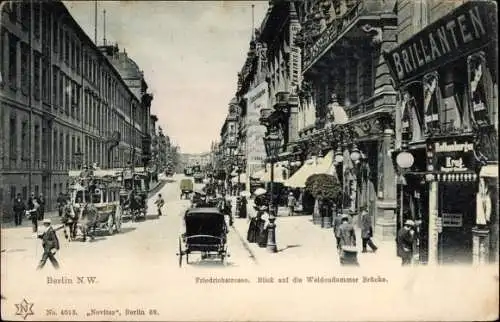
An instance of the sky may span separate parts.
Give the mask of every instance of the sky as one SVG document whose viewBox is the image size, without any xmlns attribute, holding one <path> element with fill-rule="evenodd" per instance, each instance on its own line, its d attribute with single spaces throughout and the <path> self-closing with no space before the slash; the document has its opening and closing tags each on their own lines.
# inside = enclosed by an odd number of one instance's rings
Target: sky
<svg viewBox="0 0 500 322">
<path fill-rule="evenodd" d="M 184 153 L 196 153 L 209 151 L 211 142 L 218 140 L 221 127 L 226 116 L 229 103 L 236 91 L 237 81 L 237 74 L 243 66 L 247 53 L 252 32 L 252 12 L 251 5 L 255 4 L 254 13 L 255 26 L 259 26 L 264 17 L 268 7 L 268 1 L 190 1 L 186 2 L 168 1 L 98 1 L 97 45 L 103 45 L 103 10 L 106 10 L 106 39 L 108 44 L 117 42 L 121 52 L 125 49 L 129 57 L 133 59 L 143 71 L 149 90 L 155 96 L 152 105 L 152 113 L 158 116 L 157 126 L 161 126 L 163 130 L 180 149 Z M 63 1 L 69 11 L 91 39 L 94 39 L 94 1 Z"/>
</svg>

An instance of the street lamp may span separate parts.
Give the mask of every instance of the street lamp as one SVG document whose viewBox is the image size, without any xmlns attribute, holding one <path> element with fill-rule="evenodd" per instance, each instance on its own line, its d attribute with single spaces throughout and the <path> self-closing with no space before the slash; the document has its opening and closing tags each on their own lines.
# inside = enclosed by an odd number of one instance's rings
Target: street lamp
<svg viewBox="0 0 500 322">
<path fill-rule="evenodd" d="M 397 155 L 396 160 L 397 165 L 401 168 L 400 182 L 401 184 L 401 190 L 400 203 L 401 201 L 400 210 L 400 227 L 402 227 L 404 218 L 403 219 L 403 214 L 404 192 L 404 185 L 406 184 L 404 176 L 405 172 L 412 166 L 414 162 L 414 158 L 412 154 L 408 152 L 403 150 Z"/>
<path fill-rule="evenodd" d="M 276 237 L 275 213 L 274 194 L 274 164 L 277 156 L 281 147 L 281 140 L 280 136 L 274 133 L 271 133 L 263 138 L 267 155 L 269 159 L 271 165 L 270 180 L 270 192 L 269 209 L 271 210 L 269 216 L 268 236 L 267 245 L 267 250 L 270 252 L 275 253 L 277 252 Z"/>
</svg>

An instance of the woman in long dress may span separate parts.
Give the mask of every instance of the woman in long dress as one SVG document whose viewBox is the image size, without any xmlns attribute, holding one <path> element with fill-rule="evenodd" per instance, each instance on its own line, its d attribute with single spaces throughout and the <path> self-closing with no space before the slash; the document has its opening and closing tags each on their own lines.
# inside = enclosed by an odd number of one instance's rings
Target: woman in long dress
<svg viewBox="0 0 500 322">
<path fill-rule="evenodd" d="M 258 243 L 259 247 L 263 248 L 267 246 L 268 232 L 269 218 L 269 214 L 267 211 L 267 207 L 263 205 L 260 209 L 259 214 L 258 229 L 259 227 L 258 239 Z"/>
</svg>

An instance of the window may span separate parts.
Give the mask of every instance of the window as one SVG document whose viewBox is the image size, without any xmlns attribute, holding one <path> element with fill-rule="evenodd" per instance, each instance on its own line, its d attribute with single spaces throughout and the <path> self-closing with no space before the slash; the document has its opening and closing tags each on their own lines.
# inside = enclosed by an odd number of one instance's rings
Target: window
<svg viewBox="0 0 500 322">
<path fill-rule="evenodd" d="M 10 19 L 13 23 L 17 22 L 18 16 L 18 6 L 20 5 L 14 2 L 9 2 L 10 8 L 10 13 L 9 15 Z"/>
<path fill-rule="evenodd" d="M 419 1 L 414 1 L 414 7 L 413 20 L 414 32 L 417 32 L 423 29 L 429 22 L 429 12 L 427 2 L 429 0 L 417 0 Z"/>
<path fill-rule="evenodd" d="M 17 120 L 15 116 L 11 116 L 9 124 L 9 131 L 10 129 L 9 136 L 9 144 L 10 142 L 9 151 L 10 159 L 13 160 L 17 160 Z"/>
<path fill-rule="evenodd" d="M 63 192 L 64 191 L 63 188 L 63 183 L 60 183 L 59 186 L 59 192 Z"/>
<path fill-rule="evenodd" d="M 54 149 L 53 153 L 54 159 L 54 165 L 57 169 L 57 165 L 59 158 L 59 152 L 58 137 L 58 133 L 55 129 L 53 133 L 54 141 L 53 145 Z"/>
<path fill-rule="evenodd" d="M 17 89 L 17 63 L 18 65 L 17 56 L 17 50 L 18 38 L 11 34 L 9 36 L 9 82 L 11 87 L 15 89 Z"/>
<path fill-rule="evenodd" d="M 53 196 L 56 197 L 58 195 L 57 190 L 57 185 L 55 182 L 53 185 Z"/>
<path fill-rule="evenodd" d="M 53 66 L 53 73 L 52 78 L 53 76 L 52 87 L 52 100 L 54 108 L 57 112 L 58 106 L 58 74 L 59 72 L 57 67 L 55 66 Z"/>
<path fill-rule="evenodd" d="M 39 194 L 39 186 L 37 185 L 35 185 L 35 190 L 34 188 L 35 192 L 35 196 L 37 196 L 38 198 Z"/>
<path fill-rule="evenodd" d="M 61 113 L 65 112 L 64 111 L 64 101 L 63 99 L 65 91 L 64 88 L 64 73 L 61 71 L 59 71 L 59 77 L 58 75 L 59 81 L 58 95 L 59 97 L 59 105 Z"/>
<path fill-rule="evenodd" d="M 34 157 L 35 161 L 39 161 L 41 158 L 40 151 L 41 153 L 40 146 L 40 126 L 39 124 L 35 124 L 34 129 Z"/>
<path fill-rule="evenodd" d="M 40 70 L 41 66 L 40 62 L 41 58 L 39 54 L 35 52 L 34 57 L 34 72 L 33 76 L 34 90 L 34 97 L 36 101 L 40 100 Z"/>
<path fill-rule="evenodd" d="M 48 104 L 50 99 L 50 84 L 49 63 L 47 59 L 43 59 L 42 62 L 42 82 L 43 80 L 42 89 L 42 98 L 44 102 Z"/>
<path fill-rule="evenodd" d="M 11 186 L 10 189 L 10 196 L 11 200 L 15 199 L 16 195 L 16 186 Z"/>
<path fill-rule="evenodd" d="M 61 60 L 64 56 L 64 51 L 63 53 L 64 47 L 64 26 L 60 26 L 59 24 L 58 29 L 59 37 L 58 41 L 59 45 L 59 53 Z"/>
<path fill-rule="evenodd" d="M 64 105 L 65 109 L 64 108 L 66 115 L 70 116 L 70 96 L 71 92 L 70 83 L 70 79 L 66 76 L 64 76 L 65 80 L 65 86 L 63 87 L 65 99 Z"/>
<path fill-rule="evenodd" d="M 22 121 L 21 126 L 21 150 L 22 152 L 21 157 L 23 160 L 27 160 L 29 156 L 29 146 L 28 142 L 29 136 L 28 138 L 29 133 L 28 126 L 28 122 L 26 121 Z"/>
<path fill-rule="evenodd" d="M 21 8 L 21 22 L 23 30 L 28 30 L 30 25 L 30 4 L 28 3 L 22 3 L 20 4 Z"/>
<path fill-rule="evenodd" d="M 42 150 L 42 154 L 41 158 L 44 165 L 45 167 L 47 164 L 48 158 L 50 150 L 49 147 L 50 138 L 48 136 L 50 135 L 48 127 L 44 125 L 42 128 L 42 141 L 41 146 Z"/>
<path fill-rule="evenodd" d="M 75 137 L 73 136 L 72 135 L 71 142 L 71 152 L 74 156 L 74 154 L 76 151 L 75 141 Z M 72 168 L 75 168 L 76 166 L 76 161 L 74 158 L 72 161 Z"/>
<path fill-rule="evenodd" d="M 59 135 L 59 160 L 62 168 L 63 165 L 64 159 L 64 135 L 65 134 L 61 133 Z"/>
<path fill-rule="evenodd" d="M 66 157 L 66 168 L 70 168 L 71 153 L 70 148 L 70 138 L 69 134 L 66 134 L 66 139 L 65 143 L 66 147 L 65 153 Z"/>
<path fill-rule="evenodd" d="M 6 41 L 5 39 L 6 33 L 4 27 L 0 27 L 0 79 L 2 80 L 0 83 L 0 89 L 3 85 L 3 83 L 5 75 L 5 68 L 4 70 L 5 64 L 4 62 L 5 58 L 4 49 L 6 45 Z"/>
<path fill-rule="evenodd" d="M 39 39 L 40 37 L 40 22 L 41 18 L 40 11 L 40 4 L 35 2 L 33 4 L 33 11 L 34 35 L 36 39 Z"/>
<path fill-rule="evenodd" d="M 28 198 L 28 190 L 26 186 L 25 185 L 22 189 L 22 194 L 23 200 L 27 200 Z"/>
<path fill-rule="evenodd" d="M 59 43 L 59 26 L 56 18 L 54 18 L 53 21 L 53 31 L 52 29 L 53 37 L 52 35 L 53 41 L 53 51 L 57 53 L 59 50 L 58 51 Z"/>
<path fill-rule="evenodd" d="M 28 45 L 22 42 L 20 43 L 21 51 L 21 84 L 21 91 L 24 95 L 28 95 L 29 89 L 29 52 L 30 50 Z"/>
<path fill-rule="evenodd" d="M 67 31 L 64 32 L 65 36 L 64 40 L 65 42 L 64 60 L 66 64 L 68 66 L 69 66 L 70 54 L 70 43 L 69 32 Z"/>
</svg>

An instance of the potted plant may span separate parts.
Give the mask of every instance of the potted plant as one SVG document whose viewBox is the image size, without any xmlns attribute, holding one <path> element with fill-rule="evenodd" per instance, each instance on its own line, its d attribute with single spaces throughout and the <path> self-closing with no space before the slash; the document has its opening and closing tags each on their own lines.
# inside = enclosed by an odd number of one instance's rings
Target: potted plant
<svg viewBox="0 0 500 322">
<path fill-rule="evenodd" d="M 316 174 L 309 177 L 306 182 L 306 188 L 312 195 L 315 199 L 316 203 L 315 209 L 317 210 L 313 215 L 313 222 L 316 224 L 320 224 L 324 227 L 329 228 L 332 226 L 333 209 L 337 208 L 341 201 L 342 191 L 339 183 L 334 176 L 326 174 Z"/>
</svg>

